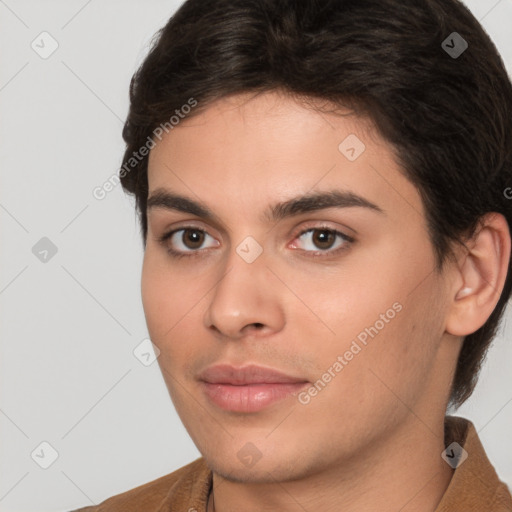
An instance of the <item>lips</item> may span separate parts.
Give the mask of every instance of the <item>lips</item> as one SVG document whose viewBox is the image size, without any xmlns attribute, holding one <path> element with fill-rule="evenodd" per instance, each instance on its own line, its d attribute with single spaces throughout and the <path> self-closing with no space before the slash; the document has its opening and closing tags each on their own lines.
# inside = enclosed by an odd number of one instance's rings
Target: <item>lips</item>
<svg viewBox="0 0 512 512">
<path fill-rule="evenodd" d="M 249 365 L 239 368 L 228 365 L 216 365 L 208 368 L 200 374 L 201 388 L 205 395 L 210 401 L 221 409 L 233 412 L 250 413 L 258 412 L 268 406 L 296 395 L 302 389 L 310 384 L 304 379 L 287 375 L 276 370 L 254 365 Z"/>
<path fill-rule="evenodd" d="M 248 365 L 238 368 L 230 365 L 224 364 L 222 365 L 216 365 L 208 368 L 200 374 L 199 379 L 212 384 L 244 385 L 251 384 L 283 384 L 306 383 L 306 379 L 290 376 L 276 370 L 255 365 Z"/>
</svg>

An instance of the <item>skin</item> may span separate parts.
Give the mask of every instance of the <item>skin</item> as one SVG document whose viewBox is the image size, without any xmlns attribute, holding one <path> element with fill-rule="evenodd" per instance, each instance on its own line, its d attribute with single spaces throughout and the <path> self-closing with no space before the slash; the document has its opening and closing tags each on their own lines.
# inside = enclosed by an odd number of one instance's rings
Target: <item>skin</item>
<svg viewBox="0 0 512 512">
<path fill-rule="evenodd" d="M 439 275 L 435 270 L 434 252 L 426 230 L 425 213 L 418 191 L 401 173 L 389 144 L 382 140 L 370 122 L 356 116 L 318 112 L 312 100 L 306 104 L 276 90 L 255 96 L 239 95 L 217 101 L 172 129 L 150 152 L 148 172 L 149 196 L 162 187 L 204 203 L 217 215 L 219 223 L 173 210 L 153 208 L 148 211 L 148 234 L 142 273 L 142 298 L 150 337 L 160 351 L 159 364 L 175 408 L 188 432 L 213 472 L 215 511 L 340 511 L 434 511 L 454 472 L 442 459 L 444 420 L 449 391 L 463 337 L 483 325 L 497 303 L 505 281 L 511 240 L 504 217 L 490 213 L 478 234 Z M 218 363 L 263 365 L 315 383 L 351 345 L 355 337 L 398 302 L 403 308 L 305 405 L 292 395 L 256 413 L 234 413 L 217 408 L 203 393 L 196 376 L 208 366 Z M 260 217 L 267 206 L 311 191 L 350 190 L 377 204 L 385 214 L 359 207 L 326 209 L 266 223 Z M 201 245 L 182 240 L 182 231 L 164 244 L 157 241 L 165 232 L 191 225 L 206 232 Z M 337 147 L 350 134 L 355 134 L 367 147 L 355 161 L 349 161 Z M 251 264 L 240 257 L 235 248 L 249 235 L 261 245 L 263 253 Z M 298 237 L 306 229 L 326 227 L 354 237 L 351 245 L 338 237 L 330 243 L 315 241 L 315 231 Z M 236 453 L 250 441 L 262 456 L 251 468 L 241 463 Z M 171 258 L 166 249 L 202 251 L 202 257 Z M 334 251 L 345 243 L 345 249 L 335 255 Z"/>
</svg>

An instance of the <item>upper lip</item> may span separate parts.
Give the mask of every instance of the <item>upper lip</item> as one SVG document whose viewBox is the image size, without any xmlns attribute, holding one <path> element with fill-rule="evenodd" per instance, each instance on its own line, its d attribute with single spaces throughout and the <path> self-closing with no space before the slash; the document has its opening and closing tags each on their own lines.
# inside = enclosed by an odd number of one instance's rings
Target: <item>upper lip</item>
<svg viewBox="0 0 512 512">
<path fill-rule="evenodd" d="M 304 379 L 287 375 L 277 370 L 251 364 L 241 367 L 235 367 L 228 364 L 221 364 L 208 367 L 199 375 L 199 379 L 206 382 L 214 384 L 224 384 L 239 385 L 259 383 L 291 383 L 308 382 Z"/>
</svg>

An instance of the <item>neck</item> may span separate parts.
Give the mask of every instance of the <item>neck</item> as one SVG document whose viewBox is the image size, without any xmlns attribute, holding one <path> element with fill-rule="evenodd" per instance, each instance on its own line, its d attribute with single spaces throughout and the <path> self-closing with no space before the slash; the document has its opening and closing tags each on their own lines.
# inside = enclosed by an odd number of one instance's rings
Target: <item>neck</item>
<svg viewBox="0 0 512 512">
<path fill-rule="evenodd" d="M 453 471 L 441 457 L 444 447 L 444 423 L 440 422 L 435 429 L 429 428 L 416 418 L 412 418 L 403 428 L 393 434 L 393 438 L 371 447 L 347 461 L 341 461 L 334 467 L 291 481 L 276 481 L 269 476 L 269 481 L 258 483 L 233 481 L 217 473 L 213 472 L 213 484 L 208 503 L 208 512 L 234 512 L 238 510 L 249 512 L 260 512 L 264 510 L 280 510 L 284 512 L 301 512 L 316 509 L 331 512 L 339 511 L 341 503 L 344 512 L 357 512 L 378 510 L 382 512 L 433 512 L 436 508 L 450 482 Z"/>
</svg>

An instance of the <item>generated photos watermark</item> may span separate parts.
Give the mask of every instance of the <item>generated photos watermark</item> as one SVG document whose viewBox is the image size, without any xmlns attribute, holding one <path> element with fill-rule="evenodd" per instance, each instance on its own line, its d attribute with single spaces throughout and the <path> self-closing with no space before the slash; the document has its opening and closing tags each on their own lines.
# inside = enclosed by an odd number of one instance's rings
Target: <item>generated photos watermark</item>
<svg viewBox="0 0 512 512">
<path fill-rule="evenodd" d="M 121 179 L 137 166 L 145 157 L 149 155 L 149 151 L 156 146 L 155 138 L 161 141 L 164 133 L 168 133 L 184 119 L 198 103 L 192 96 L 179 109 L 175 109 L 175 115 L 170 116 L 169 120 L 161 124 L 153 130 L 152 135 L 148 136 L 146 141 L 138 150 L 133 152 L 132 155 L 122 167 L 118 174 L 114 174 L 107 179 L 101 186 L 96 186 L 92 192 L 94 198 L 98 200 L 102 200 L 119 185 Z"/>
<path fill-rule="evenodd" d="M 336 375 L 340 373 L 361 350 L 368 345 L 368 335 L 373 339 L 403 308 L 402 304 L 395 302 L 385 313 L 381 313 L 378 320 L 371 326 L 366 328 L 358 334 L 351 344 L 348 350 L 345 351 L 343 355 L 339 355 L 336 360 L 318 380 L 311 386 L 298 394 L 298 400 L 302 405 L 306 405 L 310 403 L 312 398 L 318 395 Z"/>
</svg>

